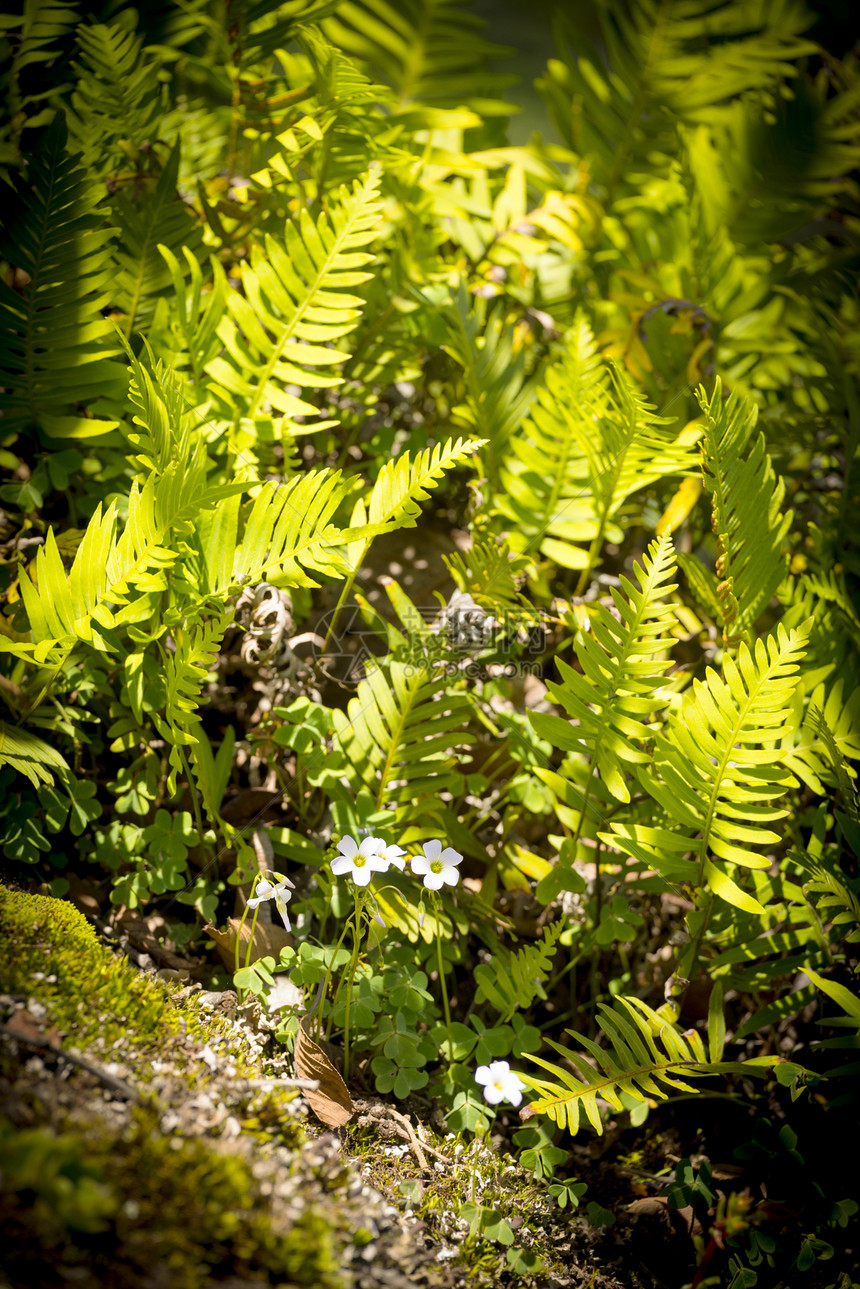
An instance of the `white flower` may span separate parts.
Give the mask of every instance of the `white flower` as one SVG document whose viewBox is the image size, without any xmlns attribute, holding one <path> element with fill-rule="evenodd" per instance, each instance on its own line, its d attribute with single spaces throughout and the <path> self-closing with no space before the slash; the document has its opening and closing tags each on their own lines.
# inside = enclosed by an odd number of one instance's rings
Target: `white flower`
<svg viewBox="0 0 860 1289">
<path fill-rule="evenodd" d="M 279 873 L 272 873 L 278 884 L 274 884 L 265 878 L 259 878 L 256 883 L 253 897 L 248 900 L 249 908 L 255 908 L 263 901 L 274 899 L 279 913 L 287 930 L 292 931 L 287 911 L 287 902 L 291 897 L 291 892 L 292 883 L 283 875 Z"/>
<path fill-rule="evenodd" d="M 373 837 L 366 837 L 359 845 L 352 836 L 347 835 L 336 844 L 340 854 L 331 861 L 332 872 L 336 875 L 350 874 L 357 886 L 368 886 L 373 872 L 386 872 L 390 862 L 383 852 L 386 848 L 380 839 Z"/>
<path fill-rule="evenodd" d="M 494 1106 L 504 1100 L 508 1100 L 515 1107 L 521 1104 L 523 1090 L 525 1086 L 517 1074 L 511 1070 L 508 1061 L 498 1060 L 487 1066 L 479 1066 L 475 1074 L 476 1082 L 483 1085 L 483 1094 L 486 1101 Z"/>
<path fill-rule="evenodd" d="M 381 858 L 385 859 L 389 865 L 395 866 L 402 872 L 405 868 L 405 858 L 406 852 L 400 847 L 394 844 L 385 845 L 378 839 L 373 839 L 378 841 L 381 848 L 378 852 Z"/>
<path fill-rule="evenodd" d="M 463 856 L 449 847 L 443 850 L 441 840 L 431 840 L 423 844 L 424 856 L 412 857 L 411 864 L 413 873 L 424 877 L 424 886 L 432 890 L 439 890 L 446 883 L 453 886 L 457 884 L 460 876 L 456 866 L 462 862 Z"/>
</svg>

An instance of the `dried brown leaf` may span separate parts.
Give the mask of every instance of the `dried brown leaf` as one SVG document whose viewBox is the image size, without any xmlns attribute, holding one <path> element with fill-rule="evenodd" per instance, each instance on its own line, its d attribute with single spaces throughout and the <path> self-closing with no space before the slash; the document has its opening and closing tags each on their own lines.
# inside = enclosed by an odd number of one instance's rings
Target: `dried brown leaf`
<svg viewBox="0 0 860 1289">
<path fill-rule="evenodd" d="M 229 918 L 226 930 L 222 931 L 210 924 L 203 929 L 215 942 L 223 964 L 230 971 L 234 970 L 236 961 L 236 940 L 241 926 L 241 932 L 239 954 L 239 966 L 245 966 L 251 934 L 251 919 L 247 919 L 242 927 L 241 920 L 236 918 Z M 291 937 L 284 927 L 272 922 L 257 921 L 250 956 L 250 962 L 269 956 L 279 959 L 281 949 L 291 943 Z"/>
<path fill-rule="evenodd" d="M 355 1111 L 348 1089 L 340 1074 L 321 1048 L 309 1034 L 311 1019 L 308 1015 L 302 1019 L 296 1038 L 295 1053 L 295 1068 L 298 1077 L 317 1080 L 319 1085 L 316 1091 L 306 1090 L 304 1095 L 313 1111 L 322 1122 L 331 1127 L 341 1127 L 350 1120 Z"/>
</svg>

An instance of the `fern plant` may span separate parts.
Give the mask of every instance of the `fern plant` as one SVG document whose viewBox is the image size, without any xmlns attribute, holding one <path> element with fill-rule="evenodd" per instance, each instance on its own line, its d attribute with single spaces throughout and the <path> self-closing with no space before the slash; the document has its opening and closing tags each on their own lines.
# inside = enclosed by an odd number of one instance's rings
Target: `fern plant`
<svg viewBox="0 0 860 1289">
<path fill-rule="evenodd" d="M 124 369 L 116 360 L 118 349 L 111 325 L 101 312 L 110 299 L 112 232 L 104 227 L 99 191 L 67 149 L 67 130 L 62 112 L 56 114 L 32 158 L 27 179 L 15 174 L 10 179 L 5 200 L 8 211 L 0 249 L 3 258 L 27 278 L 20 292 L 0 281 L 0 363 L 5 373 L 5 421 L 10 430 L 39 428 L 50 437 L 89 439 L 115 429 L 118 420 L 94 413 L 104 399 L 121 399 L 124 388 Z"/>
<path fill-rule="evenodd" d="M 637 998 L 620 997 L 611 1005 L 600 1005 L 599 1024 L 607 1046 L 602 1047 L 578 1032 L 569 1031 L 584 1048 L 586 1055 L 552 1042 L 553 1048 L 569 1062 L 575 1073 L 558 1064 L 530 1054 L 529 1059 L 553 1076 L 550 1080 L 523 1073 L 523 1082 L 539 1094 L 520 1114 L 525 1120 L 541 1112 L 573 1135 L 579 1130 L 582 1114 L 599 1135 L 604 1128 L 598 1103 L 602 1100 L 619 1113 L 625 1109 L 622 1095 L 637 1103 L 664 1100 L 674 1092 L 694 1093 L 697 1087 L 689 1081 L 715 1075 L 737 1073 L 762 1076 L 781 1060 L 776 1056 L 764 1056 L 741 1062 L 723 1062 L 722 1057 L 724 1032 L 719 1011 L 713 1010 L 708 1053 L 697 1030 L 681 1033 L 679 1028 Z"/>
</svg>

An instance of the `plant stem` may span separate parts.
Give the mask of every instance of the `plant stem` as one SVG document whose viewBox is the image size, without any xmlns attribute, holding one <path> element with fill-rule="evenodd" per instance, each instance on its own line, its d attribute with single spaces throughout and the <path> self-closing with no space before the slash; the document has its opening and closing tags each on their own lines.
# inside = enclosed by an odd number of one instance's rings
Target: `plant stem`
<svg viewBox="0 0 860 1289">
<path fill-rule="evenodd" d="M 352 985 L 358 961 L 360 942 L 362 897 L 356 889 L 355 894 L 354 937 L 353 952 L 347 979 L 347 987 L 346 1006 L 344 1022 L 344 1081 L 348 1080 L 349 1070 L 349 1046 L 350 1012 Z"/>
<path fill-rule="evenodd" d="M 441 933 L 440 910 L 438 902 L 434 899 L 434 910 L 436 925 L 436 943 L 440 986 L 446 1027 L 450 1031 L 451 1019 L 449 1001 L 448 997 L 441 943 Z M 450 1037 L 449 1035 L 449 1061 L 453 1059 Z"/>
<path fill-rule="evenodd" d="M 343 930 L 336 945 L 330 962 L 326 970 L 324 981 L 323 998 L 325 998 L 328 988 L 329 983 L 337 957 L 338 952 L 353 920 L 349 919 L 345 922 Z M 333 1012 L 333 1005 L 329 1015 L 326 1027 L 325 1037 L 328 1039 L 331 1031 Z M 322 1011 L 320 1011 L 320 1023 L 322 1019 Z"/>
</svg>

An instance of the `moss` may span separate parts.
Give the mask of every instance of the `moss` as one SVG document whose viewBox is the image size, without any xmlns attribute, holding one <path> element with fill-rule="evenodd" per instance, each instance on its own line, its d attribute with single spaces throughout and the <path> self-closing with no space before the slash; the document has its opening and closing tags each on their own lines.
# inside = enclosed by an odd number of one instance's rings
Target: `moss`
<svg viewBox="0 0 860 1289">
<path fill-rule="evenodd" d="M 0 1184 L 0 1218 L 7 1234 L 7 1269 L 15 1281 L 40 1289 L 71 1279 L 82 1285 L 109 1283 L 117 1289 L 135 1289 L 152 1281 L 198 1289 L 214 1278 L 262 1276 L 294 1285 L 338 1289 L 341 1283 L 331 1222 L 317 1210 L 306 1208 L 286 1230 L 275 1230 L 271 1218 L 271 1201 L 263 1192 L 249 1159 L 216 1151 L 203 1141 L 161 1136 L 153 1113 L 139 1110 L 126 1130 L 111 1136 L 102 1124 L 83 1134 L 54 1134 L 41 1130 L 0 1129 L 5 1157 L 11 1161 Z"/>
<path fill-rule="evenodd" d="M 222 1018 L 200 1010 L 194 998 L 179 997 L 176 987 L 146 976 L 100 942 L 85 917 L 66 900 L 11 891 L 0 885 L 0 972 L 6 992 L 35 998 L 49 1009 L 51 1022 L 83 1048 L 95 1043 L 102 1052 L 114 1045 L 155 1056 L 174 1037 L 186 1035 L 203 1044 L 217 1033 L 227 1037 L 230 1027 Z M 251 1071 L 240 1043 L 233 1041 L 229 1050 L 239 1072 Z"/>
</svg>

